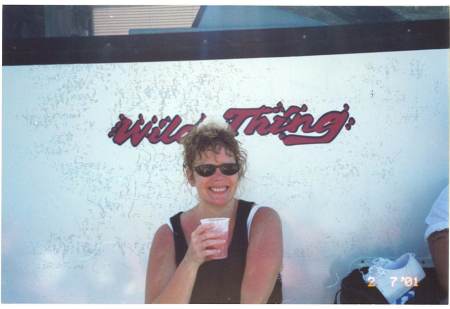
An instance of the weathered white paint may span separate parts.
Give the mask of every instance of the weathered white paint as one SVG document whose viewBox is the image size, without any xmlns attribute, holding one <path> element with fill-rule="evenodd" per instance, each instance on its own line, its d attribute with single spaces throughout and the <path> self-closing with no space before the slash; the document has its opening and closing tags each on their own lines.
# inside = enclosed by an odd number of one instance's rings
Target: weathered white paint
<svg viewBox="0 0 450 309">
<path fill-rule="evenodd" d="M 180 145 L 151 144 L 145 141 L 135 148 L 128 142 L 120 147 L 106 136 L 121 112 L 135 121 L 141 112 L 148 121 L 153 114 L 159 117 L 180 115 L 186 123 L 194 123 L 203 111 L 209 119 L 220 120 L 227 108 L 273 106 L 282 99 L 285 106 L 307 104 L 310 113 L 317 117 L 331 110 L 342 110 L 343 103 L 348 103 L 356 123 L 350 131 L 344 129 L 330 144 L 284 146 L 277 136 L 238 135 L 248 152 L 250 170 L 238 193 L 242 198 L 271 206 L 279 212 L 283 222 L 284 244 L 284 303 L 331 303 L 340 279 L 363 257 L 380 256 L 394 258 L 408 251 L 415 252 L 419 258 L 428 259 L 429 253 L 423 238 L 425 217 L 433 201 L 448 179 L 448 49 L 304 57 L 172 62 L 3 67 L 3 107 L 2 302 L 115 303 L 143 303 L 147 256 L 154 231 L 174 213 L 195 205 L 195 194 L 183 180 Z"/>
</svg>

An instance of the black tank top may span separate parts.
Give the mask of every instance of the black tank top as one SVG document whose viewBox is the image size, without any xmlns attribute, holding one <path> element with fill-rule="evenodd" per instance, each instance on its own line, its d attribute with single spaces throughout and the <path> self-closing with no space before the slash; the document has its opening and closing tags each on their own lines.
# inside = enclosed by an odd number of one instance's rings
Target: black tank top
<svg viewBox="0 0 450 309">
<path fill-rule="evenodd" d="M 239 200 L 234 231 L 228 250 L 228 256 L 226 259 L 204 262 L 199 268 L 189 303 L 199 304 L 204 303 L 240 303 L 240 297 L 241 285 L 245 268 L 248 243 L 247 224 L 247 220 L 250 210 L 255 203 Z M 183 233 L 180 221 L 181 211 L 169 219 L 172 225 L 175 245 L 176 261 L 177 268 L 183 258 L 187 250 L 187 243 Z M 282 288 L 281 277 L 279 273 L 274 288 L 268 302 L 270 304 L 277 304 L 282 302 Z"/>
</svg>

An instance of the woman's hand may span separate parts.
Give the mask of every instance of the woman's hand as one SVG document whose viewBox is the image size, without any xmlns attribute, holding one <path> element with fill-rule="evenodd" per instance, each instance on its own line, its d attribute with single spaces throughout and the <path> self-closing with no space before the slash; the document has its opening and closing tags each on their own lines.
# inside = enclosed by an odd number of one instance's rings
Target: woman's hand
<svg viewBox="0 0 450 309">
<path fill-rule="evenodd" d="M 211 260 L 214 255 L 218 254 L 220 250 L 214 247 L 218 245 L 224 244 L 227 240 L 219 239 L 222 233 L 214 232 L 214 224 L 201 224 L 192 232 L 188 249 L 184 258 L 188 262 L 195 264 L 193 265 L 199 266 L 206 261 Z"/>
<path fill-rule="evenodd" d="M 209 225 L 201 225 L 192 232 L 188 249 L 184 258 L 177 267 L 176 262 L 175 244 L 172 231 L 166 223 L 158 229 L 155 235 L 150 252 L 148 263 L 146 282 L 146 292 L 145 303 L 167 303 L 171 304 L 180 303 L 189 303 L 199 267 L 203 262 L 210 259 L 209 256 L 216 254 L 216 249 L 209 247 L 224 243 L 217 239 L 217 234 L 212 231 L 213 226 Z"/>
</svg>

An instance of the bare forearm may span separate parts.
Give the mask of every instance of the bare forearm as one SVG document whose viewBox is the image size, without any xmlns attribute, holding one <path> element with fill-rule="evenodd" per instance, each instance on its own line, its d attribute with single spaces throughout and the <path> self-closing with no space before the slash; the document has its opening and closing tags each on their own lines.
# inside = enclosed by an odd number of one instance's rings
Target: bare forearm
<svg viewBox="0 0 450 309">
<path fill-rule="evenodd" d="M 249 286 L 245 287 L 245 292 L 241 293 L 241 304 L 266 304 L 270 295 L 270 291 L 268 294 L 266 287 L 260 286 L 254 287 L 256 286 L 248 287 Z"/>
<path fill-rule="evenodd" d="M 273 290 L 276 281 L 277 273 L 274 272 L 273 274 L 261 273 L 258 275 L 249 276 L 243 280 L 241 290 L 241 304 L 266 304 Z"/>
<path fill-rule="evenodd" d="M 155 299 L 150 301 L 153 303 L 185 304 L 189 303 L 196 278 L 198 269 L 197 265 L 190 263 L 185 260 L 183 260 L 177 268 L 177 269 L 167 285 L 163 290 L 161 294 Z"/>
</svg>

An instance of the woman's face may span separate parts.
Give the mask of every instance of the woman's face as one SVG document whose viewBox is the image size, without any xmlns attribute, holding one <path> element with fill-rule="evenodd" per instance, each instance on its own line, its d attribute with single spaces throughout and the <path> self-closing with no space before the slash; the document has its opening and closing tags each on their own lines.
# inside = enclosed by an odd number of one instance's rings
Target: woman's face
<svg viewBox="0 0 450 309">
<path fill-rule="evenodd" d="M 201 176 L 194 170 L 189 172 L 188 178 L 191 185 L 196 187 L 200 201 L 209 205 L 220 206 L 228 205 L 234 198 L 238 183 L 239 180 L 238 173 L 229 176 L 222 174 L 219 168 L 216 168 L 214 174 L 208 177 Z M 222 147 L 218 153 L 211 151 L 207 151 L 194 161 L 193 167 L 206 164 L 220 165 L 226 163 L 236 163 L 234 156 Z"/>
</svg>

